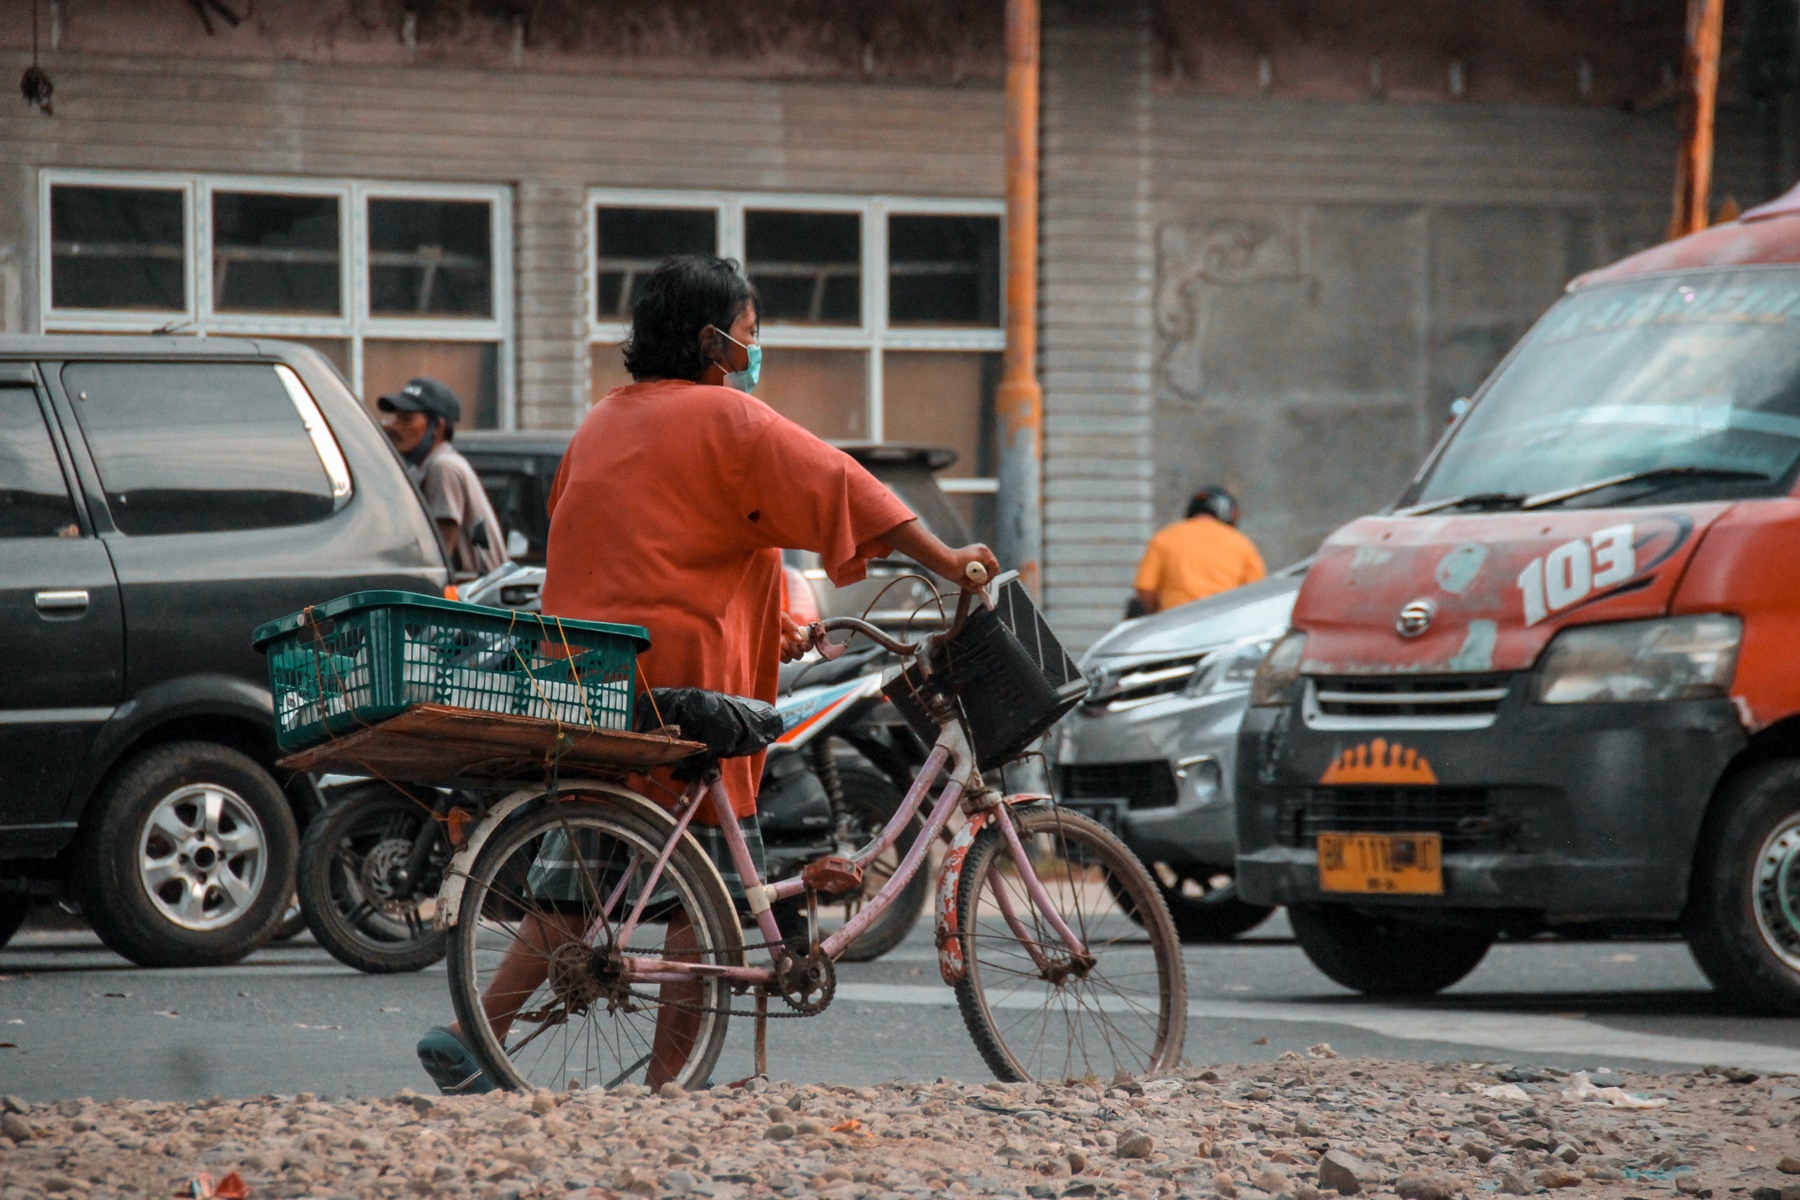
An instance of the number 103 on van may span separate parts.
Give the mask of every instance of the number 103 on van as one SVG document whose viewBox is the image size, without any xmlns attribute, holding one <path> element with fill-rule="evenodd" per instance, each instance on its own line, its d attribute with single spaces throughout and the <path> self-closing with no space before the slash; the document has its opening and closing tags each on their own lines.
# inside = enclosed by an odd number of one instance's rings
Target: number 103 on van
<svg viewBox="0 0 1800 1200">
<path fill-rule="evenodd" d="M 1536 625 L 1550 614 L 1568 608 L 1598 590 L 1630 580 L 1636 571 L 1633 525 L 1628 523 L 1603 528 L 1587 537 L 1566 542 L 1543 556 L 1531 560 L 1516 578 L 1522 597 L 1526 626 Z"/>
</svg>

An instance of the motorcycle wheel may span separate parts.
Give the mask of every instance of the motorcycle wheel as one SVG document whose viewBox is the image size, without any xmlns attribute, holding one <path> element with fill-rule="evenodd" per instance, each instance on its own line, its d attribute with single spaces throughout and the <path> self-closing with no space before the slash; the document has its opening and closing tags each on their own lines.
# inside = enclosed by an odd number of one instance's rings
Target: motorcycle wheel
<svg viewBox="0 0 1800 1200">
<path fill-rule="evenodd" d="M 379 974 L 417 971 L 444 958 L 448 935 L 431 928 L 437 890 L 435 880 L 450 856 L 441 831 L 424 879 L 408 895 L 400 896 L 392 875 L 402 866 L 421 827 L 435 819 L 428 809 L 387 785 L 372 782 L 348 791 L 312 820 L 302 842 L 297 881 L 301 908 L 316 940 L 338 960 L 364 973 Z"/>
<path fill-rule="evenodd" d="M 860 846 L 885 827 L 904 799 L 904 793 L 884 773 L 857 761 L 839 760 L 839 774 L 856 844 Z M 883 956 L 905 940 L 925 906 L 931 890 L 930 863 L 925 862 L 893 905 L 844 951 L 843 961 L 868 962 Z M 923 817 L 916 812 L 896 843 L 866 868 L 862 892 L 848 902 L 821 907 L 821 923 L 834 927 L 850 920 L 868 898 L 872 898 L 887 882 L 923 828 Z"/>
</svg>

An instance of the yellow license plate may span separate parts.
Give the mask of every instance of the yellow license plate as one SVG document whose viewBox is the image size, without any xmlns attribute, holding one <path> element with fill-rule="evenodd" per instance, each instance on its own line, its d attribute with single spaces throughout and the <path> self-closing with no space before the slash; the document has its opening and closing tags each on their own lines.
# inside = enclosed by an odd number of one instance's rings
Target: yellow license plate
<svg viewBox="0 0 1800 1200">
<path fill-rule="evenodd" d="M 1324 892 L 1440 895 L 1444 892 L 1440 833 L 1359 834 L 1347 833 L 1319 833 L 1317 839 L 1320 888 Z"/>
</svg>

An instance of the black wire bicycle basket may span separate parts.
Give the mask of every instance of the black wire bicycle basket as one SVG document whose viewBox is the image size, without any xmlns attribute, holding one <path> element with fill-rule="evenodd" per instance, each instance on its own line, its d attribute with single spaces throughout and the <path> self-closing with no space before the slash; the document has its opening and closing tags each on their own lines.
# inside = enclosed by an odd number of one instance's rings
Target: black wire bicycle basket
<svg viewBox="0 0 1800 1200">
<path fill-rule="evenodd" d="M 940 730 L 935 713 L 946 708 L 961 718 L 971 738 L 979 769 L 988 772 L 1020 756 L 1086 694 L 1089 685 L 1071 657 L 1067 654 L 1015 574 L 995 581 L 993 608 L 977 605 L 955 637 L 932 652 L 929 673 L 916 661 L 887 684 L 886 695 L 927 745 L 935 741 Z"/>
</svg>

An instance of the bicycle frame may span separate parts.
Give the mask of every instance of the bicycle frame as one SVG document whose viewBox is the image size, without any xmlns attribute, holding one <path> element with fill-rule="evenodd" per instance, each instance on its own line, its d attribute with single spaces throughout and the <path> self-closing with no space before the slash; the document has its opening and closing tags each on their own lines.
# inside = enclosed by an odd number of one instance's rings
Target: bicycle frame
<svg viewBox="0 0 1800 1200">
<path fill-rule="evenodd" d="M 752 987 L 772 985 L 783 938 L 772 912 L 772 902 L 804 893 L 805 885 L 798 875 L 763 885 L 717 773 L 687 789 L 677 824 L 616 938 L 620 952 L 627 951 L 646 904 L 703 798 L 711 802 L 769 953 L 771 967 L 682 962 L 623 954 L 624 978 L 632 984 L 687 983 L 714 976 Z M 960 724 L 946 724 L 893 819 L 872 840 L 850 857 L 861 868 L 888 849 L 899 837 L 940 777 L 948 771 L 949 779 L 905 857 L 881 890 L 847 923 L 822 941 L 819 951 L 833 961 L 894 902 L 924 864 L 931 848 L 963 797 L 974 772 L 974 755 Z M 1002 802 L 994 807 L 1009 851 L 1032 902 L 1074 957 L 1085 958 L 1088 952 L 1059 913 L 1038 876 Z M 995 892 L 1005 919 L 1041 967 L 1048 961 L 1002 891 Z M 591 946 L 601 934 L 624 890 L 622 883 L 604 903 L 585 939 Z"/>
</svg>

